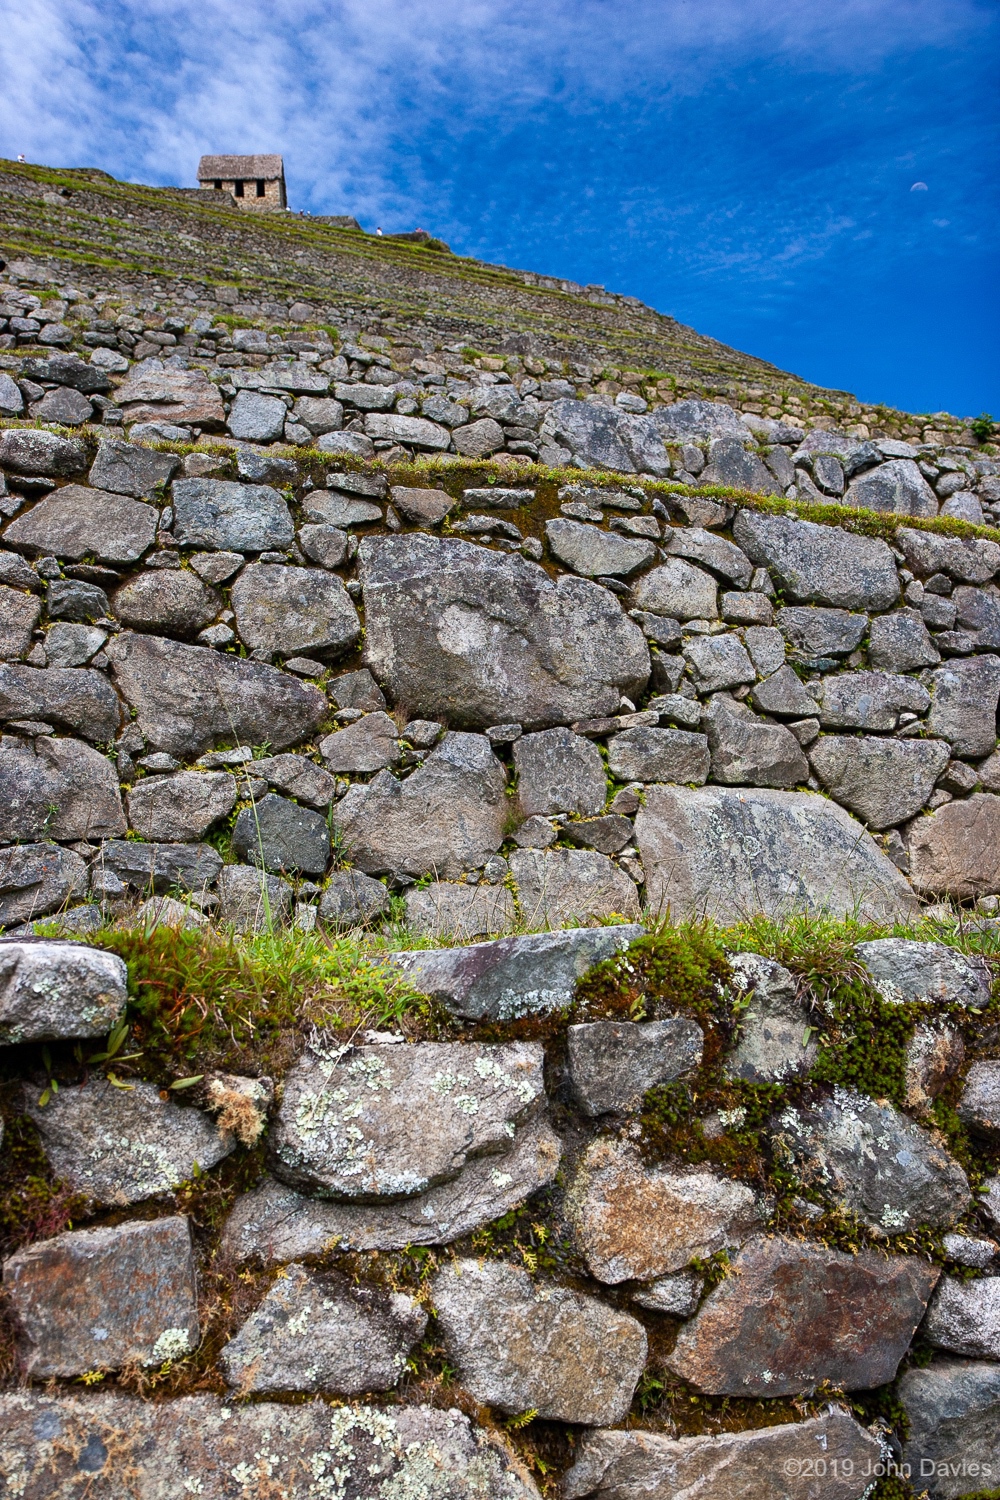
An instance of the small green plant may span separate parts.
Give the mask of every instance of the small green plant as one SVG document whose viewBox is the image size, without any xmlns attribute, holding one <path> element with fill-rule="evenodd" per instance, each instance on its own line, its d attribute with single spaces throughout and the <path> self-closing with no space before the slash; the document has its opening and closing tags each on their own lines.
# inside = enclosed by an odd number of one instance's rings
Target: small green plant
<svg viewBox="0 0 1000 1500">
<path fill-rule="evenodd" d="M 983 412 L 969 424 L 971 431 L 979 443 L 987 443 L 993 436 L 996 424 L 991 414 Z"/>
</svg>

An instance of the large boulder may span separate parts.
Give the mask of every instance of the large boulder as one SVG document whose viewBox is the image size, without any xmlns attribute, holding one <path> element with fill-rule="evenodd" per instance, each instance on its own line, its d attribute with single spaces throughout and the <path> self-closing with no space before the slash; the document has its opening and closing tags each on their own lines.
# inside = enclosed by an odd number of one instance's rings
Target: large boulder
<svg viewBox="0 0 1000 1500">
<path fill-rule="evenodd" d="M 365 714 L 358 720 L 320 740 L 319 749 L 330 771 L 351 774 L 367 774 L 398 764 L 401 757 L 399 728 L 387 713 L 376 711 Z"/>
<path fill-rule="evenodd" d="M 980 585 L 991 580 L 1000 568 L 1000 545 L 984 538 L 957 538 L 901 526 L 896 534 L 896 540 L 905 557 L 908 567 L 919 577 L 924 578 L 943 572 L 961 583 Z"/>
<path fill-rule="evenodd" d="M 870 828 L 880 830 L 895 826 L 912 818 L 924 807 L 950 757 L 949 746 L 943 740 L 917 739 L 900 740 L 888 737 L 827 735 L 818 739 L 809 749 L 809 763 L 821 783 L 836 801 L 851 811 Z"/>
<path fill-rule="evenodd" d="M 105 676 L 96 670 L 53 667 L 38 669 L 25 665 L 0 663 L 0 721 L 31 720 L 66 729 L 94 743 L 102 743 L 114 738 L 118 731 L 121 709 L 113 689 Z"/>
<path fill-rule="evenodd" d="M 636 837 L 647 878 L 647 904 L 655 911 L 672 911 L 675 920 L 683 915 L 708 915 L 728 926 L 756 911 L 781 918 L 796 910 L 864 915 L 866 920 L 891 921 L 907 918 L 917 910 L 917 902 L 903 876 L 849 814 L 819 794 L 750 788 L 652 786 L 636 819 Z"/>
<path fill-rule="evenodd" d="M 71 1377 L 96 1368 L 111 1370 L 134 1364 L 149 1366 L 180 1358 L 197 1348 L 199 1340 L 196 1276 L 189 1220 L 177 1216 L 63 1233 L 28 1246 L 3 1262 L 3 1286 L 16 1323 L 19 1362 L 23 1375 L 37 1379 L 54 1376 Z"/>
<path fill-rule="evenodd" d="M 695 399 L 689 399 L 658 408 L 652 416 L 665 441 L 681 444 L 707 442 L 722 437 L 736 437 L 747 443 L 752 441 L 754 435 L 735 410 L 724 403 Z"/>
<path fill-rule="evenodd" d="M 456 1177 L 469 1160 L 506 1151 L 517 1127 L 544 1105 L 541 1047 L 531 1042 L 501 1046 L 455 1043 L 362 1046 L 345 1056 L 320 1040 L 287 1075 L 281 1107 L 269 1141 L 272 1169 L 285 1182 L 323 1197 L 358 1203 L 409 1198 Z"/>
<path fill-rule="evenodd" d="M 912 883 L 920 893 L 949 895 L 960 900 L 1000 892 L 1000 796 L 987 793 L 975 793 L 966 799 L 949 802 L 927 816 L 917 818 L 909 825 L 907 842 Z"/>
<path fill-rule="evenodd" d="M 701 526 L 668 528 L 664 540 L 664 550 L 669 553 L 699 563 L 740 589 L 748 589 L 754 570 L 746 554 L 733 543 Z"/>
<path fill-rule="evenodd" d="M 735 541 L 756 565 L 770 568 L 791 599 L 853 610 L 887 610 L 899 600 L 900 585 L 891 549 L 885 541 L 818 524 L 744 509 L 738 512 L 732 529 Z"/>
<path fill-rule="evenodd" d="M 93 748 L 76 739 L 41 736 L 31 741 L 9 736 L 0 741 L 0 842 L 30 841 L 49 837 L 64 841 L 98 839 L 123 835 L 127 831 L 115 766 Z"/>
<path fill-rule="evenodd" d="M 389 961 L 401 969 L 413 987 L 437 1000 L 455 1015 L 467 1019 L 509 1020 L 523 1015 L 561 1010 L 573 1001 L 578 981 L 596 964 L 617 954 L 645 933 L 637 923 L 510 937 L 453 949 L 394 951 L 386 955 Z"/>
<path fill-rule="evenodd" d="M 527 1272 L 507 1262 L 466 1259 L 450 1262 L 433 1278 L 432 1295 L 446 1349 L 464 1385 L 477 1400 L 510 1415 L 532 1410 L 546 1420 L 588 1424 L 612 1423 L 625 1417 L 646 1359 L 647 1341 L 643 1327 L 633 1318 L 595 1299 L 558 1285 L 535 1286 Z"/>
<path fill-rule="evenodd" d="M 991 1485 L 1000 1473 L 1000 1363 L 951 1358 L 935 1360 L 927 1367 L 914 1366 L 904 1371 L 898 1386 L 898 1398 L 909 1424 L 902 1458 L 932 1500 L 955 1500 Z"/>
<path fill-rule="evenodd" d="M 73 484 L 58 490 L 15 518 L 3 533 L 5 541 L 36 554 L 53 555 L 77 561 L 89 554 L 106 563 L 134 562 L 153 544 L 159 515 L 155 507 L 126 496 Z"/>
<path fill-rule="evenodd" d="M 233 830 L 233 850 L 247 864 L 258 865 L 273 873 L 293 871 L 314 875 L 324 874 L 330 853 L 330 836 L 326 817 L 320 813 L 273 793 L 268 793 L 251 807 L 243 809 L 238 815 Z"/>
<path fill-rule="evenodd" d="M 174 536 L 181 545 L 217 550 L 258 553 L 266 550 L 288 548 L 294 540 L 294 525 L 286 502 L 279 492 L 270 487 L 209 478 L 191 478 L 177 481 L 173 484 Z"/>
<path fill-rule="evenodd" d="M 36 919 L 66 907 L 74 897 L 83 898 L 88 886 L 88 871 L 83 859 L 74 851 L 47 843 L 23 843 L 0 849 L 0 927 L 10 927 Z"/>
<path fill-rule="evenodd" d="M 203 891 L 216 880 L 222 869 L 222 858 L 213 846 L 203 843 L 154 843 L 135 840 L 108 840 L 101 845 L 99 866 L 114 873 L 122 883 L 138 893 L 164 895 L 174 886 L 194 892 Z"/>
<path fill-rule="evenodd" d="M 807 1109 L 786 1108 L 772 1137 L 776 1149 L 793 1165 L 804 1182 L 832 1204 L 855 1213 L 877 1232 L 895 1234 L 926 1226 L 949 1229 L 969 1205 L 972 1197 L 964 1170 L 934 1134 L 914 1124 L 887 1102 L 877 1102 L 857 1092 L 838 1088 L 831 1097 Z"/>
<path fill-rule="evenodd" d="M 765 494 L 781 494 L 781 489 L 757 453 L 747 450 L 741 437 L 719 437 L 712 442 L 709 454 L 709 463 L 698 477 L 699 485 L 718 485 L 738 488 Z"/>
<path fill-rule="evenodd" d="M 52 1500 L 99 1493 L 141 1496 L 141 1500 L 173 1494 L 200 1494 L 204 1500 L 227 1500 L 233 1496 L 281 1496 L 281 1500 L 314 1500 L 325 1490 L 328 1496 L 432 1496 L 457 1500 L 540 1500 L 536 1486 L 499 1437 L 479 1428 L 458 1411 L 399 1405 L 386 1410 L 354 1403 L 332 1407 L 320 1398 L 303 1404 L 241 1403 L 208 1395 L 153 1401 L 118 1394 L 46 1395 L 21 1390 L 0 1396 L 0 1462 L 17 1480 L 23 1500 Z M 141 1455 L 141 1490 L 136 1489 L 137 1454 Z"/>
<path fill-rule="evenodd" d="M 718 617 L 718 588 L 715 578 L 703 569 L 679 557 L 668 557 L 665 562 L 641 577 L 632 589 L 631 600 L 636 607 L 654 614 L 685 621 L 692 619 L 714 619 Z"/>
<path fill-rule="evenodd" d="M 136 710 L 137 724 L 152 748 L 185 758 L 202 753 L 219 740 L 253 744 L 267 742 L 276 751 L 307 737 L 329 710 L 323 693 L 272 667 L 205 648 L 180 644 L 168 639 L 123 632 L 107 644 L 116 681 L 127 702 Z"/>
<path fill-rule="evenodd" d="M 632 1279 L 647 1281 L 684 1268 L 693 1258 L 706 1258 L 722 1250 L 736 1248 L 760 1226 L 761 1210 L 753 1191 L 744 1184 L 709 1172 L 645 1167 L 634 1149 L 613 1139 L 596 1139 L 584 1152 L 568 1194 L 567 1209 L 576 1242 L 592 1274 L 601 1282 L 614 1285 Z"/>
<path fill-rule="evenodd" d="M 468 542 L 418 533 L 395 537 L 365 537 L 358 552 L 366 615 L 366 661 L 380 682 L 412 713 L 473 729 L 511 721 L 532 729 L 618 711 L 623 693 L 634 698 L 644 690 L 650 672 L 649 651 L 641 631 L 625 614 L 613 593 L 587 580 L 565 575 L 554 582 L 540 566 L 515 555 L 494 552 Z"/>
<path fill-rule="evenodd" d="M 671 1371 L 706 1394 L 760 1397 L 807 1394 L 825 1382 L 854 1391 L 875 1388 L 892 1380 L 921 1319 L 939 1275 L 939 1269 L 918 1256 L 885 1256 L 869 1250 L 850 1255 L 820 1245 L 778 1237 L 751 1239 L 735 1256 L 731 1274 L 708 1295 L 694 1318 L 684 1326 L 666 1363 Z"/>
<path fill-rule="evenodd" d="M 398 1250 L 410 1245 L 448 1244 L 496 1220 L 556 1178 L 562 1146 L 545 1117 L 538 1115 L 516 1129 L 505 1155 L 486 1155 L 470 1160 L 457 1176 L 408 1199 L 367 1203 L 332 1201 L 299 1194 L 287 1185 L 269 1178 L 237 1201 L 224 1229 L 223 1250 L 239 1259 L 258 1258 L 267 1263 L 320 1254 L 333 1245 L 354 1251 Z"/>
<path fill-rule="evenodd" d="M 574 1464 L 562 1480 L 561 1494 L 568 1500 L 594 1495 L 595 1500 L 624 1500 L 625 1496 L 654 1495 L 666 1500 L 737 1500 L 814 1500 L 821 1493 L 824 1500 L 863 1500 L 870 1487 L 869 1478 L 884 1461 L 880 1442 L 840 1406 L 830 1406 L 821 1416 L 748 1430 L 676 1438 L 640 1428 L 585 1431 L 574 1448 Z M 822 1472 L 822 1491 L 815 1485 L 818 1472 Z"/>
<path fill-rule="evenodd" d="M 412 1346 L 424 1335 L 428 1314 L 406 1294 L 353 1285 L 341 1278 L 293 1263 L 223 1349 L 219 1360 L 227 1382 L 244 1393 L 299 1392 L 326 1391 L 349 1395 L 389 1389 L 398 1384 Z"/>
<path fill-rule="evenodd" d="M 775 618 L 776 625 L 794 649 L 807 657 L 842 656 L 854 651 L 859 645 L 870 625 L 868 616 L 863 613 L 852 613 L 848 610 L 813 606 L 788 606 L 777 611 Z"/>
<path fill-rule="evenodd" d="M 366 874 L 403 873 L 418 877 L 433 871 L 439 878 L 454 879 L 467 870 L 478 868 L 501 846 L 508 812 L 504 771 L 485 736 L 450 732 L 420 767 L 402 782 L 386 769 L 368 783 L 354 785 L 334 809 L 334 823 L 355 866 Z"/>
<path fill-rule="evenodd" d="M 711 773 L 716 781 L 724 784 L 787 788 L 803 784 L 809 776 L 809 766 L 798 740 L 785 726 L 760 718 L 746 705 L 720 693 L 712 698 L 701 719 L 711 754 Z"/>
<path fill-rule="evenodd" d="M 342 651 L 356 642 L 362 630 L 357 612 L 340 577 L 323 569 L 253 564 L 243 570 L 230 591 L 239 636 L 248 649 L 287 656 L 297 653 Z"/>
<path fill-rule="evenodd" d="M 702 784 L 707 780 L 711 762 L 709 742 L 705 735 L 684 730 L 636 727 L 611 736 L 608 742 L 608 769 L 618 781 L 669 782 L 687 784 Z"/>
<path fill-rule="evenodd" d="M 235 1138 L 221 1132 L 203 1113 L 162 1099 L 158 1087 L 141 1081 L 124 1090 L 93 1073 L 83 1085 L 61 1087 L 42 1108 L 33 1090 L 26 1091 L 23 1107 L 34 1123 L 52 1171 L 74 1191 L 99 1204 L 120 1207 L 172 1192 L 198 1168 L 205 1172 L 234 1150 Z"/>
<path fill-rule="evenodd" d="M 579 467 L 607 469 L 622 473 L 646 472 L 666 478 L 670 471 L 670 461 L 665 449 L 663 436 L 653 417 L 630 415 L 618 409 L 563 397 L 554 402 L 542 422 L 541 436 L 569 449 Z"/>
<path fill-rule="evenodd" d="M 826 677 L 817 693 L 820 723 L 826 728 L 851 728 L 887 733 L 896 728 L 901 712 L 925 713 L 930 702 L 927 690 L 915 679 L 902 675 L 868 671 L 833 674 Z"/>
<path fill-rule="evenodd" d="M 535 930 L 578 926 L 613 916 L 634 920 L 639 916 L 640 906 L 636 885 L 629 876 L 606 856 L 591 849 L 548 849 L 524 848 L 513 851 L 509 861 L 524 925 Z"/>
</svg>

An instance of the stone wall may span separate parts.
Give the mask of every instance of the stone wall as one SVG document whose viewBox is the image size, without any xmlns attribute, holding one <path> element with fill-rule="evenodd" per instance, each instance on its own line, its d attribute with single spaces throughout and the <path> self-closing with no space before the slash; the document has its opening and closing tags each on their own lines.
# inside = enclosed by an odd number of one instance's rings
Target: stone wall
<svg viewBox="0 0 1000 1500">
<path fill-rule="evenodd" d="M 559 1482 L 563 1495 L 862 1497 L 886 1471 L 937 1499 L 988 1491 L 1000 1471 L 1000 1065 L 992 964 L 999 883 L 1000 467 L 992 449 L 925 428 L 913 445 L 869 427 L 843 432 L 610 380 L 537 359 L 277 332 L 167 316 L 82 320 L 12 283 L 1 289 L 10 342 L 0 383 L 0 1044 L 4 1114 L 75 1203 L 72 1229 L 34 1228 L 4 1262 L 10 1380 L 0 1399 L 0 1473 L 16 1495 L 533 1496 Z M 271 1074 L 189 1064 L 190 1080 L 128 1064 L 121 1021 L 138 975 L 112 954 L 107 925 L 149 933 L 159 924 L 228 931 L 366 932 L 386 966 L 437 1019 L 392 1030 L 300 1030 Z M 836 964 L 767 952 L 760 919 L 854 919 Z M 713 918 L 678 936 L 660 919 Z"/>
</svg>

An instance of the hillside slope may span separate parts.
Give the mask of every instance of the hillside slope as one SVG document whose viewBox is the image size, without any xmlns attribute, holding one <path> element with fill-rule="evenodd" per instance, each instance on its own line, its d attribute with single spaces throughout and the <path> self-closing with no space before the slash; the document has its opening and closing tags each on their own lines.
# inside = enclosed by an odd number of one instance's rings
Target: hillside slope
<svg viewBox="0 0 1000 1500">
<path fill-rule="evenodd" d="M 101 171 L 52 169 L 3 161 L 0 167 L 0 257 L 54 262 L 51 269 L 112 293 L 158 299 L 162 311 L 218 299 L 234 315 L 283 322 L 290 304 L 306 303 L 312 319 L 337 325 L 342 334 L 374 333 L 423 344 L 434 338 L 472 345 L 482 352 L 511 352 L 604 367 L 605 373 L 626 370 L 651 372 L 669 382 L 671 394 L 720 395 L 762 415 L 827 416 L 841 424 L 865 422 L 893 435 L 917 436 L 921 425 L 883 407 L 861 406 L 847 392 L 827 391 L 704 336 L 632 298 L 453 255 L 441 249 L 369 235 L 296 215 L 249 215 L 206 201 L 195 193 L 118 182 Z"/>
</svg>

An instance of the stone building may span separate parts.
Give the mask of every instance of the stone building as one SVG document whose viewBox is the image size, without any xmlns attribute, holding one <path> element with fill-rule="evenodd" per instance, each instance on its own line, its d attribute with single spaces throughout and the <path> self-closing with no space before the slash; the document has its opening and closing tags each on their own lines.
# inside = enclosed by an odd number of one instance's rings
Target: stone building
<svg viewBox="0 0 1000 1500">
<path fill-rule="evenodd" d="M 201 157 L 198 170 L 200 188 L 232 193 L 238 207 L 254 210 L 281 211 L 287 207 L 287 201 L 282 158 L 279 154 L 258 154 L 254 155 L 210 155 Z"/>
</svg>

